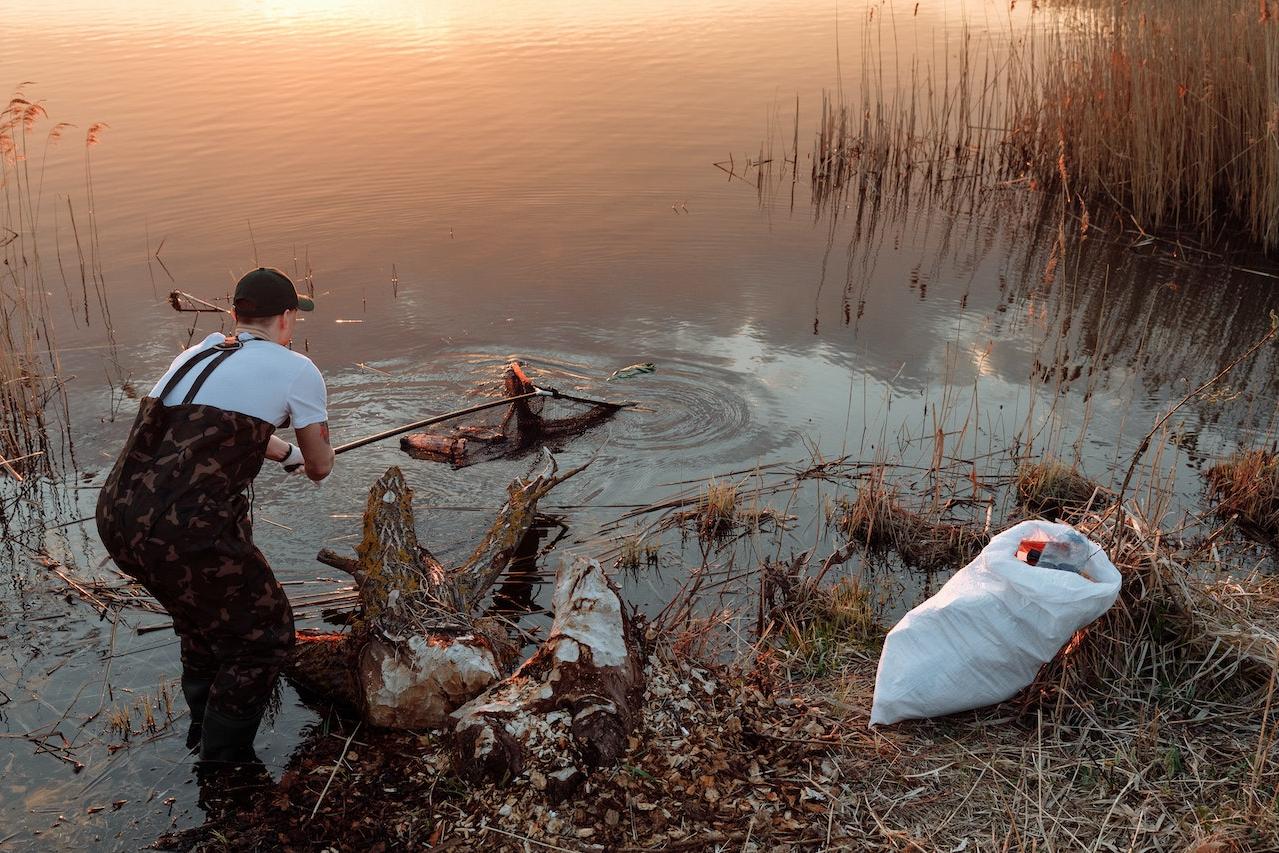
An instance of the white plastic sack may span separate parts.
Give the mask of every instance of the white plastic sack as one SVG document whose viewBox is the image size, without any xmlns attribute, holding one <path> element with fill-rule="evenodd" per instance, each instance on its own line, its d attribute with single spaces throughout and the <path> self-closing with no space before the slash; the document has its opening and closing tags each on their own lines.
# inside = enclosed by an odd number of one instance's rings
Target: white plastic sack
<svg viewBox="0 0 1279 853">
<path fill-rule="evenodd" d="M 1051 659 L 1075 632 L 1103 614 L 1116 601 L 1122 576 L 1099 546 L 1088 539 L 1089 556 L 1084 568 L 1087 578 L 1067 571 L 1028 565 L 1016 556 L 1020 541 L 1029 538 L 1063 542 L 1067 534 L 1078 536 L 1069 525 L 1027 520 L 997 535 L 972 562 L 955 574 L 936 594 L 909 612 L 887 635 L 878 668 L 870 725 L 890 724 L 906 719 L 940 716 L 1004 701 L 1032 682 L 1040 666 Z"/>
</svg>

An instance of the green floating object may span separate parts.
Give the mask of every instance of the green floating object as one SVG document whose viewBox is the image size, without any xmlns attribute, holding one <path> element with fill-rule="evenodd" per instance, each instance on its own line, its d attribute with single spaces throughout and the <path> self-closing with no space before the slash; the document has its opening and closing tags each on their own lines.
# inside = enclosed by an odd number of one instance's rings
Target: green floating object
<svg viewBox="0 0 1279 853">
<path fill-rule="evenodd" d="M 652 363 L 647 362 L 630 365 L 613 372 L 606 381 L 612 381 L 618 379 L 625 379 L 646 374 L 654 373 L 657 367 Z"/>
</svg>

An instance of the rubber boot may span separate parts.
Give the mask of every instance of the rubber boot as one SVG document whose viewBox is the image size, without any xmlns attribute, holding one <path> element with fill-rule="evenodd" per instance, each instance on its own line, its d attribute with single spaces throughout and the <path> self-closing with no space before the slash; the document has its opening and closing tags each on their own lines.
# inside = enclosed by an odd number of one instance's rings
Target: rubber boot
<svg viewBox="0 0 1279 853">
<path fill-rule="evenodd" d="M 189 708 L 190 714 L 190 725 L 186 740 L 186 747 L 192 751 L 197 751 L 201 743 L 203 723 L 209 692 L 213 681 L 184 673 L 181 680 L 181 688 Z"/>
<path fill-rule="evenodd" d="M 212 708 L 206 708 L 203 721 L 199 758 L 202 763 L 226 765 L 241 764 L 261 764 L 253 749 L 253 742 L 264 713 L 264 708 L 247 717 L 234 717 L 222 714 Z"/>
<path fill-rule="evenodd" d="M 272 778 L 253 750 L 253 741 L 262 713 L 246 718 L 227 717 L 209 708 L 205 714 L 199 761 L 194 765 L 199 794 L 197 802 L 213 825 L 223 823 L 250 809 L 271 788 Z"/>
</svg>

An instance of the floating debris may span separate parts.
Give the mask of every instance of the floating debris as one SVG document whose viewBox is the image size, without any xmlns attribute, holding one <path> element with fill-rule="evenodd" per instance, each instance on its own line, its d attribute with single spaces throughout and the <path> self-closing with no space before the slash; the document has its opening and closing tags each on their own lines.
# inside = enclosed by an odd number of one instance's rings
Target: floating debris
<svg viewBox="0 0 1279 853">
<path fill-rule="evenodd" d="M 656 365 L 648 361 L 627 366 L 613 372 L 605 381 L 612 381 L 622 379 L 626 379 L 641 375 L 654 373 L 656 370 Z"/>
</svg>

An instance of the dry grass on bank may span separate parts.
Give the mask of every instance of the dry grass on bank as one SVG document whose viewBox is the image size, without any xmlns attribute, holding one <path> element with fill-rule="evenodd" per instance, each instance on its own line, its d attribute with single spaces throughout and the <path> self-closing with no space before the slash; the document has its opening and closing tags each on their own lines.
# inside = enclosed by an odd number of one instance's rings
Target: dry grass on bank
<svg viewBox="0 0 1279 853">
<path fill-rule="evenodd" d="M 452 774 L 447 737 L 370 731 L 337 720 L 297 751 L 284 778 L 245 814 L 168 840 L 178 849 L 369 849 L 633 851 L 682 850 L 784 851 L 1081 850 L 1255 851 L 1279 849 L 1279 579 L 1229 573 L 1216 552 L 1156 529 L 1134 508 L 1114 505 L 1077 515 L 1074 523 L 1105 547 L 1124 577 L 1120 598 L 1103 617 L 1079 632 L 1027 690 L 1003 704 L 938 719 L 867 728 L 884 625 L 880 616 L 888 575 L 836 576 L 805 552 L 784 560 L 766 557 L 748 583 L 758 583 L 758 600 L 726 612 L 715 591 L 692 586 L 648 631 L 649 659 L 643 719 L 620 766 L 597 772 L 578 795 L 565 802 L 548 802 L 543 778 L 521 776 L 507 786 L 465 787 Z M 848 510 L 860 504 L 856 546 L 895 551 L 952 526 L 921 509 L 906 511 L 881 466 L 849 469 L 860 487 Z M 664 504 L 673 515 L 695 510 L 704 495 L 693 493 Z"/>
<path fill-rule="evenodd" d="M 1215 512 L 1224 519 L 1235 518 L 1248 535 L 1263 542 L 1279 544 L 1279 455 L 1266 450 L 1252 450 L 1233 455 L 1208 469 L 1206 476 L 1209 498 L 1216 501 Z"/>
<path fill-rule="evenodd" d="M 1113 509 L 1084 518 L 1083 525 L 1100 542 L 1121 538 L 1113 555 L 1125 578 L 1121 599 L 1108 614 L 1080 633 L 1030 688 L 1009 702 L 981 710 L 872 730 L 867 727 L 882 628 L 873 624 L 867 591 L 845 581 L 791 599 L 798 613 L 742 657 L 720 665 L 679 654 L 680 634 L 669 625 L 653 628 L 643 720 L 620 767 L 596 773 L 579 796 L 562 804 L 545 801 L 542 779 L 521 777 L 507 787 L 465 788 L 452 777 L 446 744 L 435 736 L 368 732 L 339 723 L 298 752 L 282 782 L 250 812 L 222 826 L 168 839 L 178 849 L 197 841 L 206 849 L 389 849 L 414 845 L 433 850 L 668 850 L 799 851 L 1066 850 L 1253 851 L 1279 849 L 1279 711 L 1274 682 L 1279 592 L 1273 581 L 1205 582 L 1197 554 L 1176 552 L 1138 517 Z"/>
</svg>

